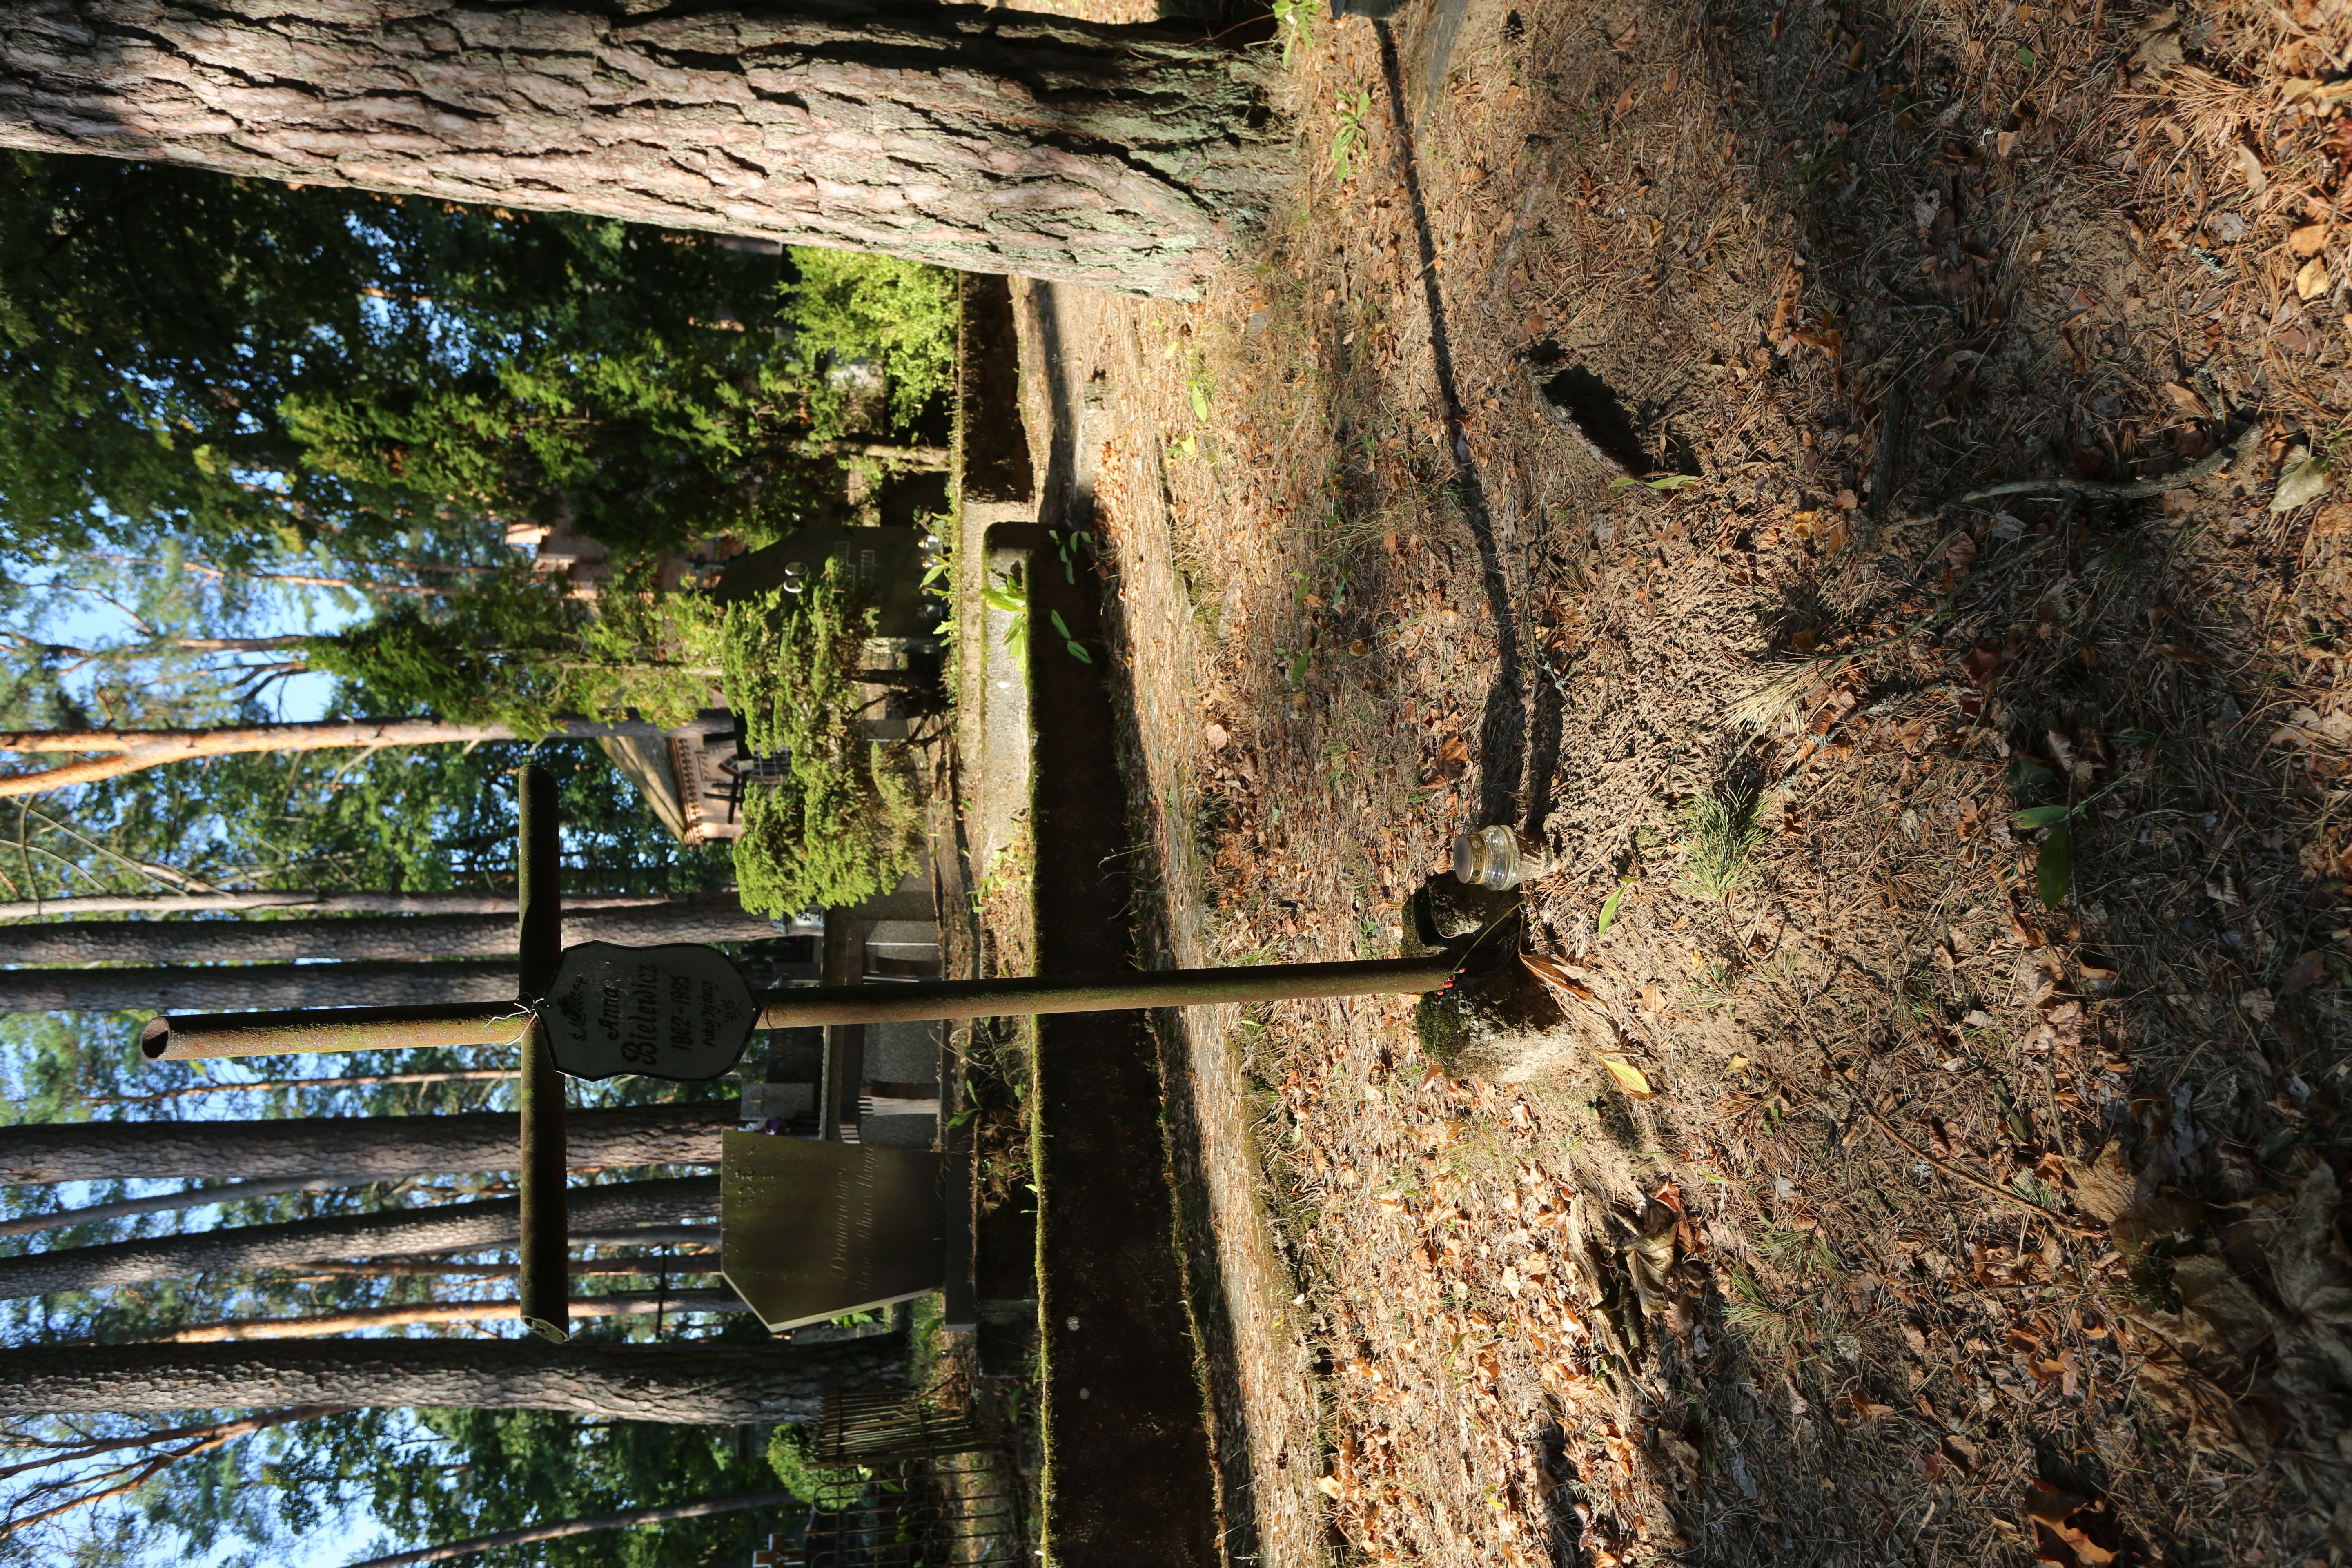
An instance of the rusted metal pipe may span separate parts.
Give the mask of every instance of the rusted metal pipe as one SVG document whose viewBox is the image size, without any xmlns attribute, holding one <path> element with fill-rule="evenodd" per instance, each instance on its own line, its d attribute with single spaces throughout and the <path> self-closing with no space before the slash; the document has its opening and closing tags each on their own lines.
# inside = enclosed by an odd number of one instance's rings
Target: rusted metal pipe
<svg viewBox="0 0 2352 1568">
<path fill-rule="evenodd" d="M 1433 991 L 1448 984 L 1457 961 L 1436 956 L 1380 961 L 1244 966 L 1058 978 L 1024 977 L 940 983 L 785 988 L 761 993 L 760 1027 L 767 1028 L 1101 1011 Z M 513 1045 L 521 1041 L 529 1015 L 518 1005 L 495 1004 L 157 1017 L 142 1032 L 142 1048 L 150 1059 L 168 1060 L 278 1054 L 337 1052 L 456 1045 Z"/>
<path fill-rule="evenodd" d="M 558 1343 L 569 1338 L 570 1325 L 565 1081 L 555 1067 L 544 1027 L 535 1021 L 522 1040 L 519 1090 L 520 1135 L 519 1272 L 518 1293 L 521 1320 L 532 1332 Z M 562 954 L 560 818 L 554 775 L 536 764 L 518 769 L 519 821 L 517 840 L 520 989 L 525 1005 L 540 1004 L 552 985 Z"/>
<path fill-rule="evenodd" d="M 1454 975 L 1458 959 L 1444 955 L 1358 962 L 1258 965 L 1070 977 L 1028 977 L 898 984 L 783 988 L 760 993 L 761 1028 L 1126 1010 L 1367 994 L 1418 993 L 1441 989 Z"/>
<path fill-rule="evenodd" d="M 404 1007 L 364 1007 L 156 1016 L 142 1028 L 139 1044 L 146 1059 L 168 1061 L 297 1054 L 318 1054 L 378 1050 L 517 1046 L 530 1026 L 531 1014 L 516 1002 L 435 1004 Z"/>
</svg>

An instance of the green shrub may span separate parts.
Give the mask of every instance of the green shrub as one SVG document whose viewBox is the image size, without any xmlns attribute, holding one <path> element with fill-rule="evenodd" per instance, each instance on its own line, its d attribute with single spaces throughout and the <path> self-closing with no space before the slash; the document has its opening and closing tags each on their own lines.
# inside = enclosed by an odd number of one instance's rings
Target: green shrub
<svg viewBox="0 0 2352 1568">
<path fill-rule="evenodd" d="M 896 426 L 912 424 L 933 396 L 950 389 L 957 332 L 957 284 L 953 272 L 896 258 L 823 248 L 794 247 L 790 255 L 799 280 L 783 286 L 782 315 L 796 332 L 796 350 L 812 361 L 821 356 L 837 366 L 861 361 L 877 364 L 888 384 L 889 417 Z M 811 394 L 813 426 L 820 436 L 839 436 L 848 410 L 845 390 L 827 381 L 824 391 Z"/>
<path fill-rule="evenodd" d="M 814 1464 L 809 1455 L 810 1432 L 805 1426 L 780 1426 L 771 1437 L 767 1459 L 784 1489 L 803 1503 L 821 1508 L 840 1509 L 854 1503 L 868 1485 L 871 1472 L 862 1467 L 826 1467 Z"/>
<path fill-rule="evenodd" d="M 734 707 L 744 715 L 748 744 L 757 756 L 790 752 L 790 776 L 747 788 L 734 859 L 744 907 L 773 918 L 810 906 L 848 906 L 889 889 L 914 866 L 925 838 L 919 789 L 904 748 L 869 742 L 861 723 L 864 700 L 856 678 L 863 646 L 876 621 L 873 610 L 859 605 L 829 563 L 825 574 L 795 596 L 780 591 L 728 606 L 723 635 L 725 688 Z"/>
<path fill-rule="evenodd" d="M 566 717 L 613 719 L 634 713 L 666 726 L 683 723 L 706 704 L 719 668 L 719 611 L 705 596 L 655 592 L 655 562 L 647 558 L 626 564 L 593 603 L 567 596 L 562 584 L 517 563 L 446 599 L 399 601 L 349 631 L 306 639 L 302 648 L 307 665 L 339 676 L 367 710 L 382 713 L 430 713 L 454 721 L 504 723 L 526 739 L 542 736 Z"/>
</svg>

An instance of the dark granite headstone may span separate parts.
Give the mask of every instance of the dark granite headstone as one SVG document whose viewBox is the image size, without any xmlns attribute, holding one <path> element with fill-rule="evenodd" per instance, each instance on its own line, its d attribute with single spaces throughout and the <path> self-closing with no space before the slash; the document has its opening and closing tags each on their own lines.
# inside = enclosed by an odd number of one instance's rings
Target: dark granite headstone
<svg viewBox="0 0 2352 1568">
<path fill-rule="evenodd" d="M 721 1239 L 724 1276 L 767 1328 L 775 1332 L 902 1300 L 941 1288 L 945 1276 L 945 1213 L 940 1188 L 940 1156 L 933 1152 L 730 1131 L 723 1139 Z"/>
<path fill-rule="evenodd" d="M 837 563 L 842 582 L 878 613 L 874 637 L 884 639 L 929 638 L 935 634 L 936 614 L 927 612 L 921 584 L 927 568 L 921 551 L 923 534 L 912 528 L 835 527 L 801 530 L 776 542 L 730 561 L 711 596 L 721 604 L 748 599 L 769 590 L 819 581 L 828 562 Z"/>
</svg>

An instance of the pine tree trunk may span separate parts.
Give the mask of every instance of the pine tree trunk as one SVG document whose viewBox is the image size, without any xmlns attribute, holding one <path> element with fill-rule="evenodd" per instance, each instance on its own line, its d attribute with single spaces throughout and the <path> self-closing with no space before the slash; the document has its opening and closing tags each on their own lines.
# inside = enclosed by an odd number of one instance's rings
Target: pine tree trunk
<svg viewBox="0 0 2352 1568">
<path fill-rule="evenodd" d="M 781 1490 L 657 1506 L 520 1528 L 370 1559 L 352 1568 L 420 1568 L 424 1564 L 486 1552 L 499 1548 L 684 1520 L 795 1505 L 797 1501 L 789 1491 Z"/>
<path fill-rule="evenodd" d="M 499 1199 L 422 1208 L 243 1226 L 0 1258 L 0 1299 L 16 1299 L 178 1279 L 200 1273 L 295 1268 L 314 1261 L 368 1256 L 409 1256 L 513 1247 L 520 1235 L 520 1200 Z M 718 1179 L 700 1177 L 573 1187 L 568 1194 L 571 1225 L 576 1229 L 664 1225 L 716 1215 L 720 1202 Z"/>
<path fill-rule="evenodd" d="M 469 961 L 410 963 L 380 961 L 335 964 L 235 963 L 180 967 L 37 968 L 0 970 L 0 1014 L 57 1011 L 196 1013 L 259 1011 L 441 1003 L 513 1001 L 520 973 L 515 963 Z"/>
<path fill-rule="evenodd" d="M 519 739 L 513 729 L 499 724 L 466 724 L 430 719 L 401 720 L 367 719 L 178 730 L 131 731 L 106 730 L 0 731 L 0 751 L 42 753 L 95 752 L 109 754 L 37 772 L 0 775 L 0 798 L 30 795 L 95 782 L 175 762 L 218 755 L 475 742 Z M 600 722 L 568 721 L 554 725 L 548 734 L 569 738 L 659 737 L 667 731 L 644 721 Z M 0 47 L 5 47 L 5 21 L 0 21 Z"/>
<path fill-rule="evenodd" d="M 298 889 L 215 893 L 124 895 L 91 895 L 0 902 L 0 920 L 70 920 L 89 915 L 131 914 L 159 916 L 258 910 L 299 910 L 305 914 L 447 915 L 495 915 L 510 921 L 515 918 L 515 901 L 511 893 L 371 891 L 332 892 Z M 714 895 L 617 894 L 567 896 L 566 910 L 654 908 Z"/>
<path fill-rule="evenodd" d="M 331 1336 L 396 1327 L 517 1321 L 521 1315 L 521 1302 L 514 1300 L 478 1300 L 459 1301 L 433 1301 L 353 1310 L 291 1319 L 239 1319 L 194 1325 L 145 1337 L 141 1342 L 187 1344 Z M 715 1289 L 621 1292 L 572 1297 L 569 1312 L 574 1321 L 599 1317 L 671 1315 L 691 1312 L 734 1313 L 750 1310 L 732 1289 Z"/>
<path fill-rule="evenodd" d="M 895 1335 L 816 1345 L 700 1340 L 652 1345 L 588 1342 L 557 1345 L 533 1340 L 380 1339 L 186 1346 L 122 1345 L 0 1349 L 0 1416 L 232 1409 L 331 1402 L 348 1406 L 562 1410 L 592 1416 L 688 1425 L 736 1425 L 813 1421 L 823 1393 L 901 1385 L 907 1345 Z"/>
<path fill-rule="evenodd" d="M 16 1125 L 0 1131 L 0 1185 L 52 1182 L 331 1176 L 355 1183 L 515 1168 L 518 1158 L 520 1121 L 514 1113 L 472 1112 L 422 1116 L 79 1122 Z M 609 1168 L 666 1163 L 716 1165 L 723 1131 L 735 1125 L 740 1103 L 732 1099 L 570 1111 L 566 1141 L 572 1169 Z"/>
<path fill-rule="evenodd" d="M 243 0 L 22 1 L 0 9 L 0 146 L 181 163 L 255 177 L 614 216 L 658 225 L 894 254 L 970 270 L 1017 274 L 1188 298 L 1286 184 L 1297 153 L 1268 94 L 1269 60 L 1156 28 L 1111 26 L 1046 15 L 894 0 L 839 0 L 755 14 L 695 7 L 654 16 L 583 0 L 522 6 L 467 0 L 350 0 L 297 8 Z"/>
<path fill-rule="evenodd" d="M 0 964 L 117 964 L 255 963 L 304 960 L 513 959 L 517 950 L 516 920 L 510 908 L 502 913 L 364 916 L 354 918 L 173 921 L 65 921 L 0 927 Z M 635 908 L 566 910 L 564 942 L 603 941 L 626 945 L 746 941 L 777 934 L 768 919 L 745 912 L 733 894 Z"/>
</svg>

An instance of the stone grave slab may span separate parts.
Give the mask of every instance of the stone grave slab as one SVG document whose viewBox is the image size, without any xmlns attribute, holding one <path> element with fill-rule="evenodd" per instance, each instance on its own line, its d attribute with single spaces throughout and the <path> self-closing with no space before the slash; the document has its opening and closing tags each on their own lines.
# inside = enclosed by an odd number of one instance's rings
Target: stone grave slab
<svg viewBox="0 0 2352 1568">
<path fill-rule="evenodd" d="M 905 1300 L 941 1287 L 946 1274 L 946 1223 L 939 1155 L 927 1151 L 885 1148 L 729 1131 L 722 1143 L 721 1244 L 725 1279 L 772 1332 Z"/>
</svg>

